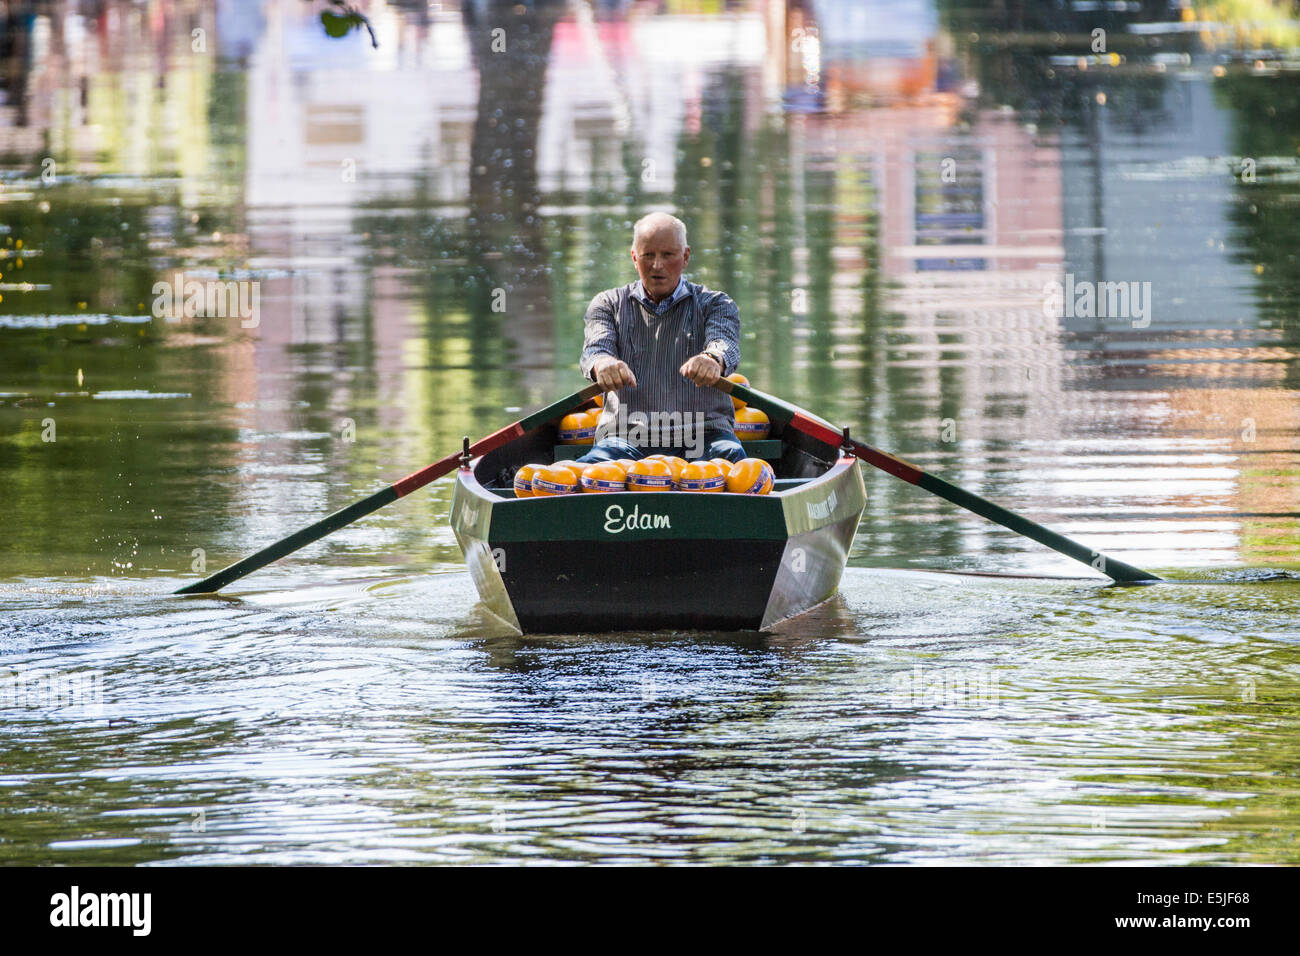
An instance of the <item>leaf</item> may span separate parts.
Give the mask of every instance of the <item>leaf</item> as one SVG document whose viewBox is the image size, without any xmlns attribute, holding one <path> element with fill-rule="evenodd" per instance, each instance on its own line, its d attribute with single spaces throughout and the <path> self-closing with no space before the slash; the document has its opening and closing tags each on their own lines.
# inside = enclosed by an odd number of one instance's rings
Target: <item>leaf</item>
<svg viewBox="0 0 1300 956">
<path fill-rule="evenodd" d="M 355 14 L 340 15 L 329 11 L 322 11 L 320 18 L 327 35 L 333 38 L 341 38 L 347 35 L 350 31 L 359 27 L 362 22 L 361 18 Z"/>
</svg>

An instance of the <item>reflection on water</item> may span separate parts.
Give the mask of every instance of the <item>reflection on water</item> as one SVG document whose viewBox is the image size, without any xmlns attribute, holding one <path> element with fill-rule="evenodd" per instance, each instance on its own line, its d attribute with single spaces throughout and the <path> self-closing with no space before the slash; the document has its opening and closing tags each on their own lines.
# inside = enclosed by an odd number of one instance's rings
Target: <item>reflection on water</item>
<svg viewBox="0 0 1300 956">
<path fill-rule="evenodd" d="M 796 630 L 769 635 L 655 635 L 489 638 L 463 573 L 262 593 L 240 601 L 174 601 L 119 584 L 64 594 L 61 617 L 50 620 L 47 595 L 9 596 L 9 616 L 19 624 L 21 667 L 104 671 L 103 707 L 47 706 L 30 694 L 8 712 L 3 783 L 9 810 L 3 854 L 7 861 L 200 862 L 785 861 L 991 862 L 1296 860 L 1296 827 L 1286 787 L 1261 782 L 1295 764 L 1284 711 L 1294 696 L 1294 621 L 1300 583 L 1182 583 L 1159 589 L 1102 589 L 1074 582 L 1028 582 L 850 569 L 842 595 Z"/>
<path fill-rule="evenodd" d="M 1208 18 L 1209 5 L 1114 12 L 1027 5 L 1012 18 L 969 3 L 846 3 L 372 4 L 366 31 L 331 40 L 309 2 L 40 4 L 5 15 L 0 76 L 0 483 L 9 507 L 0 541 L 0 601 L 4 605 L 0 849 L 7 861 L 796 860 L 1297 860 L 1291 790 L 1276 783 L 1293 763 L 1297 546 L 1300 541 L 1296 174 L 1300 102 L 1284 24 L 1249 28 Z M 629 225 L 646 208 L 673 208 L 691 226 L 692 278 L 732 294 L 743 312 L 743 369 L 753 381 L 950 480 L 1180 583 L 1128 592 L 1093 583 L 925 574 L 879 568 L 1077 574 L 1070 562 L 885 476 L 868 476 L 870 498 L 840 598 L 776 635 L 504 638 L 479 611 L 446 520 L 450 488 L 436 485 L 258 574 L 240 595 L 177 601 L 161 596 L 176 584 L 255 549 L 575 387 L 584 308 L 594 292 L 630 280 Z M 181 281 L 257 283 L 259 316 L 154 317 L 155 284 Z M 98 708 L 59 697 L 81 673 L 102 675 Z M 1099 293 L 1052 308 L 1050 287 Z"/>
</svg>

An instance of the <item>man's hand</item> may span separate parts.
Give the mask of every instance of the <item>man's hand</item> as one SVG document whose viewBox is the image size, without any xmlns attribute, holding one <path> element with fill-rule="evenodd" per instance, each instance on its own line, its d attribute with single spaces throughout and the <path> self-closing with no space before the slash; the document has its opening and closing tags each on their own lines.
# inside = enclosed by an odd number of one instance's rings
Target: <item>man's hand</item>
<svg viewBox="0 0 1300 956">
<path fill-rule="evenodd" d="M 592 366 L 596 382 L 605 391 L 611 391 L 626 387 L 636 387 L 637 383 L 635 376 L 630 368 L 626 363 L 611 356 L 599 359 Z"/>
<path fill-rule="evenodd" d="M 679 370 L 683 376 L 695 383 L 697 387 L 704 386 L 713 386 L 722 376 L 722 366 L 711 356 L 704 354 L 698 354 L 687 360 Z"/>
</svg>

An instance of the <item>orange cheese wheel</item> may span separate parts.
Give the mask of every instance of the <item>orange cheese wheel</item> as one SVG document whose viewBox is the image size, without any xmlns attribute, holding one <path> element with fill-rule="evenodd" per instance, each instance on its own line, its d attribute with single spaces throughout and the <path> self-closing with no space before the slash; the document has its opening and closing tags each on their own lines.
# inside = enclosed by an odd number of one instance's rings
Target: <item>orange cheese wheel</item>
<svg viewBox="0 0 1300 956">
<path fill-rule="evenodd" d="M 579 489 L 578 478 L 570 469 L 558 464 L 549 466 L 543 466 L 535 470 L 532 479 L 532 488 L 533 496 L 538 498 L 576 493 Z"/>
<path fill-rule="evenodd" d="M 532 479 L 536 470 L 546 466 L 533 464 L 525 464 L 519 468 L 514 477 L 513 482 L 514 491 L 517 498 L 531 497 L 533 493 L 532 486 Z"/>
<path fill-rule="evenodd" d="M 561 420 L 558 432 L 558 440 L 560 444 L 573 445 L 593 445 L 596 425 L 600 414 L 599 410 L 594 409 L 589 411 L 579 411 L 564 416 Z"/>
<path fill-rule="evenodd" d="M 726 490 L 731 493 L 765 495 L 771 491 L 775 478 L 771 467 L 767 462 L 757 458 L 746 458 L 734 464 L 726 479 Z"/>
<path fill-rule="evenodd" d="M 726 379 L 734 383 L 745 385 L 750 385 L 749 379 L 737 372 L 727 376 Z M 747 407 L 747 403 L 737 398 L 732 398 L 734 408 L 739 409 Z"/>
<path fill-rule="evenodd" d="M 675 483 L 682 470 L 688 463 L 686 460 L 679 457 L 669 456 L 665 456 L 662 460 L 669 468 Z"/>
<path fill-rule="evenodd" d="M 657 459 L 643 459 L 635 462 L 628 470 L 626 482 L 628 491 L 655 492 L 670 491 L 674 490 L 672 471 L 666 463 Z"/>
<path fill-rule="evenodd" d="M 726 476 L 720 467 L 712 461 L 694 461 L 685 465 L 675 479 L 675 485 L 678 490 L 694 492 L 721 492 L 726 490 Z"/>
<path fill-rule="evenodd" d="M 583 493 L 606 493 L 626 490 L 626 475 L 619 465 L 613 462 L 599 462 L 590 464 L 584 469 L 579 480 Z"/>
<path fill-rule="evenodd" d="M 561 460 L 554 463 L 553 467 L 564 467 L 572 472 L 576 480 L 580 480 L 582 474 L 588 463 L 582 463 L 570 460 Z"/>
<path fill-rule="evenodd" d="M 770 433 L 770 422 L 767 414 L 753 407 L 745 407 L 735 410 L 735 435 L 742 441 L 766 440 Z"/>
</svg>

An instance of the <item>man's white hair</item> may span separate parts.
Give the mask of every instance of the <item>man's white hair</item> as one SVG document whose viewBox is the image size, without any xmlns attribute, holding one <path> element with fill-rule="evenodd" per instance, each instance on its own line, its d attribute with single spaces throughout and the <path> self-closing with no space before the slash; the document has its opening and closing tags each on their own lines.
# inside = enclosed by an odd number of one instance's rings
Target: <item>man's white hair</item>
<svg viewBox="0 0 1300 956">
<path fill-rule="evenodd" d="M 685 248 L 687 244 L 687 234 L 685 224 L 679 219 L 665 212 L 652 212 L 638 220 L 634 225 L 633 238 L 633 248 L 635 249 L 640 239 L 644 233 L 653 231 L 665 225 L 671 226 L 681 247 Z"/>
</svg>

